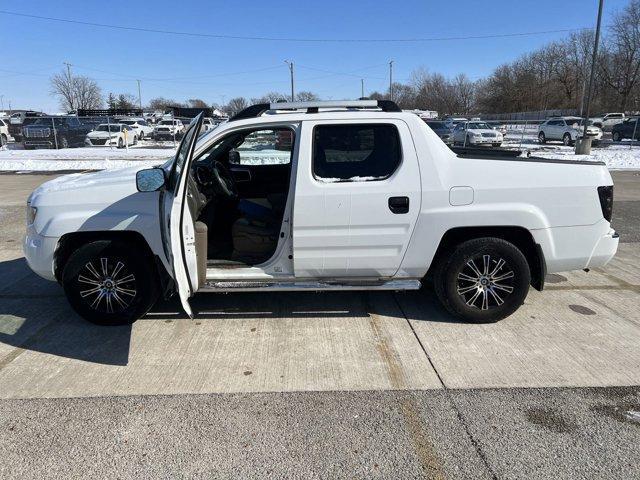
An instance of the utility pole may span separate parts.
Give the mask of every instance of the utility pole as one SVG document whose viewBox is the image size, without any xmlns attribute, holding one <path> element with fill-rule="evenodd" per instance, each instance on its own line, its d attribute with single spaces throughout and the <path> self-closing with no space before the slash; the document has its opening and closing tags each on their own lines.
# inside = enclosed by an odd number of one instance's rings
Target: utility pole
<svg viewBox="0 0 640 480">
<path fill-rule="evenodd" d="M 64 66 L 65 64 L 67 68 L 67 73 L 69 85 L 71 86 L 71 78 L 72 80 L 71 73 L 71 66 L 73 65 L 68 62 L 63 62 Z M 71 106 L 70 104 L 71 110 L 74 110 L 74 104 L 73 106 L 74 101 L 73 96 L 73 89 L 70 94 Z"/>
<path fill-rule="evenodd" d="M 361 98 L 364 98 L 364 79 L 361 79 Z"/>
<path fill-rule="evenodd" d="M 389 63 L 389 94 L 390 100 L 394 101 L 393 100 L 393 92 L 392 88 L 393 82 L 393 65 L 394 61 L 392 59 Z"/>
<path fill-rule="evenodd" d="M 142 109 L 141 92 L 141 84 L 140 80 L 136 80 L 137 82 L 138 89 L 139 103 L 139 108 Z"/>
<path fill-rule="evenodd" d="M 601 20 L 604 0 L 599 0 L 596 30 L 593 51 L 589 84 L 587 92 L 584 116 L 583 135 L 581 140 L 576 142 L 575 154 L 590 154 L 591 141 L 587 139 L 587 131 L 590 108 L 591 97 L 595 72 L 596 66 L 601 24 Z"/>
<path fill-rule="evenodd" d="M 291 92 L 291 102 L 295 102 L 294 83 L 294 65 L 293 61 L 285 60 L 285 62 L 289 67 L 290 72 Z"/>
</svg>

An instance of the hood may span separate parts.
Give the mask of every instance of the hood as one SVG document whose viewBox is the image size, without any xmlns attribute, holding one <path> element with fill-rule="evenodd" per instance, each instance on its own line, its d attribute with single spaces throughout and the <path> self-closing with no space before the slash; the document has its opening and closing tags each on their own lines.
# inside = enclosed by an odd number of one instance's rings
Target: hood
<svg viewBox="0 0 640 480">
<path fill-rule="evenodd" d="M 76 204 L 80 202 L 87 204 L 102 204 L 111 203 L 137 192 L 136 181 L 136 172 L 149 167 L 145 165 L 123 168 L 122 169 L 106 170 L 88 173 L 79 173 L 61 176 L 53 180 L 46 182 L 34 190 L 28 200 L 34 206 L 47 205 Z"/>
<path fill-rule="evenodd" d="M 109 138 L 110 134 L 112 136 L 117 136 L 118 132 L 111 132 L 111 133 L 104 131 L 91 131 L 86 134 L 90 138 Z"/>
</svg>

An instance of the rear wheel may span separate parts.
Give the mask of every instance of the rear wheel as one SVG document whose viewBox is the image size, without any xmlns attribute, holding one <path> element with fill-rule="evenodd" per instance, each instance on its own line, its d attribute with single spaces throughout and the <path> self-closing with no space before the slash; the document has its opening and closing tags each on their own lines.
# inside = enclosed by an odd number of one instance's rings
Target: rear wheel
<svg viewBox="0 0 640 480">
<path fill-rule="evenodd" d="M 539 143 L 543 144 L 546 143 L 546 137 L 543 131 L 539 132 L 538 137 Z"/>
<path fill-rule="evenodd" d="M 69 143 L 66 137 L 63 136 L 62 138 L 61 136 L 58 142 L 58 148 L 63 148 L 61 149 L 69 148 Z"/>
<path fill-rule="evenodd" d="M 511 243 L 499 238 L 488 237 L 470 240 L 460 244 L 441 258 L 436 264 L 433 280 L 436 294 L 447 311 L 456 316 L 473 323 L 492 323 L 511 315 L 521 306 L 527 295 L 531 277 L 527 260 L 519 249 Z"/>
<path fill-rule="evenodd" d="M 117 148 L 124 148 L 124 143 L 122 138 L 119 138 L 118 141 Z"/>
<path fill-rule="evenodd" d="M 5 134 L 1 134 L 3 135 L 0 135 L 0 147 L 6 145 L 8 142 L 7 136 Z"/>
<path fill-rule="evenodd" d="M 132 323 L 146 313 L 154 304 L 158 296 L 157 278 L 153 266 L 143 255 L 122 243 L 104 240 L 86 244 L 73 253 L 64 268 L 62 282 L 67 299 L 78 314 L 90 322 L 101 325 L 122 325 Z"/>
<path fill-rule="evenodd" d="M 618 142 L 622 140 L 620 133 L 616 131 L 616 132 L 613 133 L 613 141 Z"/>
</svg>

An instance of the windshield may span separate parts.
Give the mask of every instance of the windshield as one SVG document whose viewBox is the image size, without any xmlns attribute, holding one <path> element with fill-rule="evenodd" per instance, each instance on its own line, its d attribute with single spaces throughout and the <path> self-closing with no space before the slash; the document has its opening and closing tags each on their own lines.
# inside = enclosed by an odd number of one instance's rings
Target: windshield
<svg viewBox="0 0 640 480">
<path fill-rule="evenodd" d="M 96 131 L 115 132 L 119 132 L 120 128 L 119 125 L 113 125 L 101 124 L 103 125 L 99 125 L 96 129 Z"/>
<path fill-rule="evenodd" d="M 127 125 L 133 125 L 137 122 L 130 120 L 119 120 L 119 123 Z"/>
<path fill-rule="evenodd" d="M 160 122 L 160 125 L 173 125 L 174 123 L 174 121 L 172 120 L 164 120 Z"/>
<path fill-rule="evenodd" d="M 471 122 L 467 124 L 467 129 L 474 130 L 486 129 L 491 130 L 492 128 L 487 123 L 481 122 Z"/>
<path fill-rule="evenodd" d="M 52 119 L 48 118 L 39 118 L 31 122 L 28 122 L 32 125 L 42 125 L 51 126 L 52 122 Z"/>
</svg>

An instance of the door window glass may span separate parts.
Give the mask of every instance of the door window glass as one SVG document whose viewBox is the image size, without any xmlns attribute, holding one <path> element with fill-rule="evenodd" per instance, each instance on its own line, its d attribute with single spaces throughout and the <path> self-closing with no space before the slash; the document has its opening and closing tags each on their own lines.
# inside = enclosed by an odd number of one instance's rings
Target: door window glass
<svg viewBox="0 0 640 480">
<path fill-rule="evenodd" d="M 294 132 L 288 128 L 282 128 L 280 129 L 269 129 L 254 131 L 246 135 L 242 141 L 235 149 L 238 155 L 233 155 L 229 157 L 232 164 L 239 165 L 268 165 L 289 164 L 291 161 L 291 153 L 293 149 L 294 141 Z"/>
<path fill-rule="evenodd" d="M 386 124 L 360 124 L 358 125 L 323 125 L 315 127 L 313 143 L 313 172 L 315 177 L 324 181 L 372 181 L 385 179 L 392 175 L 401 162 L 401 149 L 398 131 L 395 126 Z"/>
<path fill-rule="evenodd" d="M 171 186 L 176 193 L 179 183 L 179 179 L 187 159 L 195 130 L 194 128 L 190 128 L 184 137 L 175 158 L 174 169 L 171 178 Z"/>
</svg>

